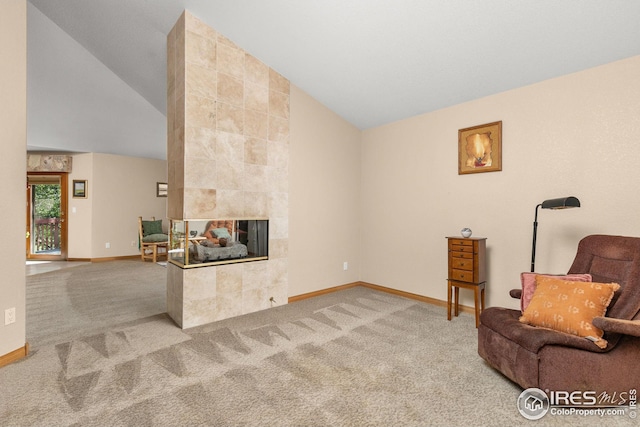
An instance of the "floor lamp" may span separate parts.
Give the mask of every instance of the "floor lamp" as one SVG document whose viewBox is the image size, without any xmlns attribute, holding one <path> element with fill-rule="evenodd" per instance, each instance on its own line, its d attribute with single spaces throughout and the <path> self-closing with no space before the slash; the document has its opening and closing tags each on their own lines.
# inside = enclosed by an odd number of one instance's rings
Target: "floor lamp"
<svg viewBox="0 0 640 427">
<path fill-rule="evenodd" d="M 536 243 L 537 231 L 537 224 L 538 208 L 547 209 L 562 209 L 569 208 L 580 207 L 580 201 L 575 197 L 570 196 L 570 197 L 561 198 L 546 200 L 536 206 L 533 227 L 532 258 L 531 256 L 531 272 L 534 272 L 535 264 Z"/>
</svg>

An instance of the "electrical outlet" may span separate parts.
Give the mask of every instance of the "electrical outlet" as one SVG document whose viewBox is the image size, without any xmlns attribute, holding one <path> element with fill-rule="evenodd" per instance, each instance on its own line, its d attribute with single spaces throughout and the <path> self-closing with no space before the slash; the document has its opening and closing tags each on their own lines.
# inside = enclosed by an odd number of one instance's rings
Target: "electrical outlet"
<svg viewBox="0 0 640 427">
<path fill-rule="evenodd" d="M 106 249 L 110 249 L 110 244 L 108 241 L 106 244 L 105 242 L 105 247 Z"/>
<path fill-rule="evenodd" d="M 346 260 L 343 264 L 343 269 L 344 271 L 348 270 L 348 263 Z"/>
<path fill-rule="evenodd" d="M 134 240 L 132 241 L 131 242 L 131 247 L 135 247 L 136 245 L 136 241 Z"/>
<path fill-rule="evenodd" d="M 8 325 L 16 322 L 16 311 L 15 306 L 14 308 L 10 308 L 5 310 L 5 325 Z"/>
</svg>

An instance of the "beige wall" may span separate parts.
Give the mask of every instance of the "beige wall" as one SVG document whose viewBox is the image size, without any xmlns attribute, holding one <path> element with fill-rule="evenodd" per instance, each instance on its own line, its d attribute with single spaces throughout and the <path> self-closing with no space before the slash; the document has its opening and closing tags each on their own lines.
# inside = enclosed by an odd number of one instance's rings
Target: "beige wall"
<svg viewBox="0 0 640 427">
<path fill-rule="evenodd" d="M 72 259 L 81 258 L 87 259 L 92 258 L 92 246 L 93 236 L 91 227 L 93 215 L 93 188 L 95 184 L 93 177 L 93 171 L 94 155 L 91 153 L 83 154 L 73 155 L 72 164 L 72 171 L 69 175 L 68 180 L 68 202 L 67 225 L 68 239 L 67 256 Z M 87 180 L 87 198 L 73 198 L 73 180 Z"/>
<path fill-rule="evenodd" d="M 153 216 L 164 221 L 163 227 L 168 231 L 168 222 L 166 214 L 166 198 L 156 197 L 156 182 L 166 182 L 167 172 L 166 161 L 106 154 L 90 153 L 73 156 L 73 170 L 69 177 L 69 241 L 68 254 L 69 258 L 104 258 L 126 256 L 139 254 L 137 223 L 138 216 L 148 219 Z M 74 179 L 87 180 L 87 199 L 71 197 L 72 182 Z M 111 244 L 109 249 L 105 248 L 107 242 Z"/>
<path fill-rule="evenodd" d="M 26 156 L 26 77 L 27 73 L 26 50 L 26 30 L 27 20 L 25 0 L 0 1 L 0 71 L 0 127 L 2 134 L 2 156 L 3 164 L 0 170 L 0 185 L 2 189 L 0 204 L 4 225 L 2 233 L 3 243 L 0 247 L 0 268 L 2 275 L 0 282 L 0 357 L 25 345 L 25 239 L 26 221 L 25 202 Z M 4 326 L 4 313 L 6 309 L 16 307 L 16 323 Z"/>
<path fill-rule="evenodd" d="M 361 131 L 343 119 L 297 87 L 292 84 L 291 93 L 290 195 L 289 283 L 289 297 L 357 281 L 360 276 L 360 221 L 361 214 L 360 187 Z M 343 270 L 343 262 L 348 262 L 348 271 Z"/>
<path fill-rule="evenodd" d="M 580 199 L 582 208 L 562 211 L 540 210 L 539 221 L 536 272 L 565 273 L 572 262 L 579 238 L 594 233 L 640 236 L 640 223 L 637 219 L 640 200 L 634 197 L 640 177 L 636 162 L 640 129 L 640 56 L 627 59 L 365 131 L 363 135 L 362 175 L 362 280 L 443 300 L 446 296 L 447 261 L 445 235 L 458 235 L 461 228 L 469 226 L 476 236 L 487 237 L 489 268 L 487 305 L 518 306 L 507 294 L 509 289 L 519 287 L 519 273 L 530 269 L 532 227 L 535 205 L 547 199 L 572 195 Z M 466 175 L 457 175 L 457 129 L 503 120 L 503 171 Z M 471 299 L 465 294 L 464 304 L 472 305 Z"/>
</svg>

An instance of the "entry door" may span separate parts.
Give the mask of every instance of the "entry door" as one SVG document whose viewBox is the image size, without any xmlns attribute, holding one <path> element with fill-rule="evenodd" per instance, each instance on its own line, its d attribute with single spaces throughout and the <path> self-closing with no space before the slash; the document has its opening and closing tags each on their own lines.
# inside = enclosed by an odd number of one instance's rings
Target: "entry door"
<svg viewBox="0 0 640 427">
<path fill-rule="evenodd" d="M 27 208 L 26 255 L 27 259 L 52 260 L 67 260 L 67 227 L 66 221 L 67 199 L 67 174 L 35 173 L 28 173 L 27 178 Z"/>
</svg>

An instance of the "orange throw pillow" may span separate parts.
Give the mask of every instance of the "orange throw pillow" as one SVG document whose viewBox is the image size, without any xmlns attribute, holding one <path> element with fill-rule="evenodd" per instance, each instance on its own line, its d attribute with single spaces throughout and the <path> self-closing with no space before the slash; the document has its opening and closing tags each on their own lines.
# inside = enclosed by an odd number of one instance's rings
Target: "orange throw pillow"
<svg viewBox="0 0 640 427">
<path fill-rule="evenodd" d="M 537 286 L 529 304 L 520 318 L 520 322 L 530 325 L 544 327 L 590 339 L 600 348 L 606 348 L 607 341 L 602 338 L 604 332 L 592 324 L 593 318 L 599 316 L 604 316 L 614 294 L 621 286 L 615 283 L 580 282 L 564 280 L 540 275 L 536 277 Z"/>
<path fill-rule="evenodd" d="M 536 288 L 536 277 L 540 274 L 536 273 L 523 272 L 521 275 L 521 284 L 522 292 L 520 300 L 521 302 L 521 312 L 524 312 L 530 301 Z M 546 276 L 550 276 L 559 279 L 584 282 L 591 282 L 593 277 L 589 274 L 575 274 L 559 275 L 545 274 Z"/>
</svg>

